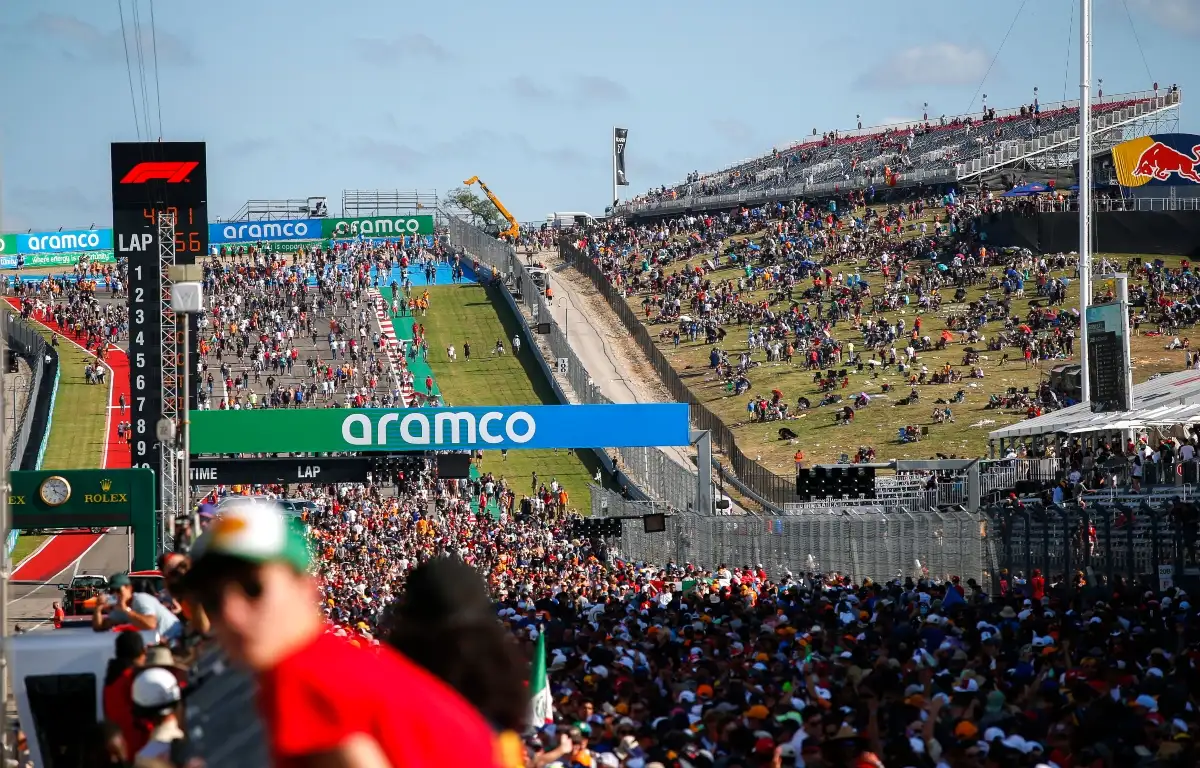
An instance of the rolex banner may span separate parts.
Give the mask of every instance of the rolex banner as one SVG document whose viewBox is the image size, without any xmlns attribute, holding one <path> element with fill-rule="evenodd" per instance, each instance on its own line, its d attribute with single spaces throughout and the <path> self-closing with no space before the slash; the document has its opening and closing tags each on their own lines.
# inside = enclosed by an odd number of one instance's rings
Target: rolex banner
<svg viewBox="0 0 1200 768">
<path fill-rule="evenodd" d="M 629 186 L 626 173 L 625 156 L 625 151 L 628 133 L 628 129 L 620 128 L 615 128 L 614 141 L 614 149 L 616 180 L 617 185 L 622 186 Z"/>
</svg>

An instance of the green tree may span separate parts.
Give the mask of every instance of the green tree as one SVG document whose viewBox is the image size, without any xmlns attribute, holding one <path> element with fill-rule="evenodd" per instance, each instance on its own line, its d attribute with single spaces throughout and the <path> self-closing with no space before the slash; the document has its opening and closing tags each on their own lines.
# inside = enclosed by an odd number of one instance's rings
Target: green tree
<svg viewBox="0 0 1200 768">
<path fill-rule="evenodd" d="M 477 194 L 471 188 L 459 187 L 449 191 L 443 199 L 443 206 L 451 213 L 460 215 L 470 223 L 488 232 L 498 232 L 507 227 L 505 219 L 494 205 L 487 198 Z"/>
</svg>

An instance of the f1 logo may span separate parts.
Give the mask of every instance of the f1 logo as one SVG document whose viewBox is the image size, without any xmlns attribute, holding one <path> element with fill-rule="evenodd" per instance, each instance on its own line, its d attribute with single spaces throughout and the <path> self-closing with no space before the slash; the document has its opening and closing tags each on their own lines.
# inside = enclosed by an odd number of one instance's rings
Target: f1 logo
<svg viewBox="0 0 1200 768">
<path fill-rule="evenodd" d="M 195 161 L 180 161 L 176 162 L 160 161 L 149 161 L 140 163 L 132 168 L 121 180 L 120 184 L 139 184 L 154 180 L 162 180 L 168 183 L 180 183 L 187 182 L 189 174 L 200 164 Z"/>
</svg>

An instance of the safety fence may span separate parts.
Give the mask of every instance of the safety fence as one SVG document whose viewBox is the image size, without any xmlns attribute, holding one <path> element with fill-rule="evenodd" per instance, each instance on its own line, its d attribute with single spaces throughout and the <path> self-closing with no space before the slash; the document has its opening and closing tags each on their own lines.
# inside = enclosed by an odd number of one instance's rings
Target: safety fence
<svg viewBox="0 0 1200 768">
<path fill-rule="evenodd" d="M 527 308 L 533 321 L 531 325 L 537 336 L 548 348 L 553 359 L 549 361 L 552 369 L 569 383 L 576 402 L 586 404 L 608 404 L 613 402 L 603 394 L 569 344 L 566 336 L 555 320 L 539 285 L 511 245 L 502 242 L 456 217 L 450 216 L 448 221 L 450 242 L 490 269 L 492 276 L 506 285 L 513 299 Z M 684 511 L 694 508 L 698 476 L 657 448 L 624 448 L 617 451 L 616 469 L 632 480 L 639 489 L 672 509 Z"/>
<path fill-rule="evenodd" d="M 1019 575 L 1028 578 L 1036 567 L 1049 578 L 1069 577 L 1081 571 L 1090 582 L 1100 575 L 1110 581 L 1116 578 L 1155 583 L 1160 576 L 1172 577 L 1197 566 L 1198 525 L 1195 518 L 1181 519 L 1171 516 L 1167 503 L 1157 508 L 1091 503 L 1082 507 L 1072 504 L 1047 509 L 1039 508 L 999 512 L 991 526 L 995 533 L 989 544 L 998 570 L 1005 569 L 1014 577 Z"/>
<path fill-rule="evenodd" d="M 796 481 L 794 476 L 780 476 L 744 454 L 737 445 L 734 435 L 724 422 L 693 394 L 657 346 L 654 339 L 627 301 L 623 290 L 612 285 L 603 272 L 588 255 L 567 238 L 560 240 L 560 250 L 567 261 L 581 273 L 588 277 L 616 314 L 643 352 L 673 399 L 688 404 L 691 420 L 697 429 L 711 431 L 713 445 L 728 457 L 729 467 L 739 480 L 751 489 L 755 495 L 777 507 L 802 501 L 796 494 Z"/>
<path fill-rule="evenodd" d="M 1 314 L 6 324 L 5 332 L 9 349 L 28 363 L 31 370 L 31 379 L 23 392 L 16 390 L 13 404 L 20 402 L 24 405 L 18 409 L 23 417 L 15 427 L 10 445 L 10 468 L 16 470 L 38 469 L 48 433 L 58 374 L 58 354 L 32 324 L 15 312 L 5 311 Z M 10 376 L 6 386 L 18 387 L 18 378 Z M 10 418 L 16 414 L 5 414 Z"/>
<path fill-rule="evenodd" d="M 733 566 L 762 564 L 774 578 L 786 572 L 838 572 L 858 580 L 865 578 L 884 580 L 902 576 L 945 578 L 954 575 L 988 584 L 984 557 L 986 526 L 980 516 L 957 510 L 914 512 L 857 511 L 843 508 L 825 515 L 728 517 L 690 514 L 667 515 L 665 532 L 645 533 L 639 521 L 626 521 L 615 547 L 624 559 L 661 565 L 669 561 L 692 563 L 704 569 L 715 569 L 722 564 Z M 659 510 L 652 505 L 630 501 L 613 492 L 592 487 L 592 514 L 598 517 L 637 516 Z"/>
</svg>

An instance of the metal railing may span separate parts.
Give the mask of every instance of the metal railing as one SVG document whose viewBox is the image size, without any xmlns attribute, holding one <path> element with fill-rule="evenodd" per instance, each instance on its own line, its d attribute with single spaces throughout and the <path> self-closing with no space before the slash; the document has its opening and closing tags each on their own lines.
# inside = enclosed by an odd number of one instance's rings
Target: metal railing
<svg viewBox="0 0 1200 768">
<path fill-rule="evenodd" d="M 715 195 L 694 195 L 690 190 L 673 199 L 636 200 L 618 205 L 617 212 L 624 214 L 656 215 L 689 209 L 714 210 L 734 206 L 825 195 L 866 188 L 881 181 L 878 175 L 853 174 L 849 178 L 815 183 L 785 183 L 773 187 L 755 186 L 747 190 Z M 956 182 L 1024 158 L 1050 153 L 1071 146 L 1078 134 L 1069 127 L 1032 139 L 1016 139 L 1003 142 L 1004 147 L 981 148 L 979 155 L 964 161 L 948 162 L 942 167 L 903 171 L 899 176 L 897 187 Z M 1169 109 L 1178 108 L 1182 98 L 1181 91 L 1163 90 L 1134 92 L 1093 100 L 1094 120 L 1093 131 L 1097 136 Z M 772 156 L 762 155 L 701 176 L 702 181 L 717 178 L 732 171 L 754 167 Z M 893 126 L 882 126 L 838 132 L 839 138 L 878 134 L 887 128 L 911 125 L 921 121 L 915 120 Z M 1042 104 L 1040 114 L 1047 117 L 1063 110 L 1078 110 L 1079 100 Z M 789 144 L 785 154 L 807 144 L 820 144 L 822 139 L 812 137 Z M 994 119 L 1019 116 L 1021 107 L 995 111 Z M 966 116 L 978 124 L 983 116 L 982 112 Z M 798 172 L 804 174 L 812 169 L 804 168 Z"/>
<path fill-rule="evenodd" d="M 31 368 L 32 376 L 24 397 L 21 422 L 14 431 L 10 448 L 10 468 L 15 470 L 36 469 L 46 435 L 49 430 L 48 412 L 49 404 L 44 404 L 40 410 L 37 406 L 38 396 L 43 388 L 52 384 L 57 371 L 58 356 L 34 326 L 13 311 L 4 311 L 0 316 L 7 319 L 5 331 L 9 347 L 13 352 L 26 360 Z"/>
<path fill-rule="evenodd" d="M 986 527 L 979 516 L 960 511 L 931 511 L 911 513 L 833 509 L 827 515 L 726 517 L 680 514 L 668 515 L 666 532 L 646 534 L 636 521 L 625 524 L 616 548 L 626 560 L 651 563 L 688 562 L 710 570 L 725 564 L 733 566 L 762 564 L 774 578 L 788 572 L 839 572 L 858 581 L 864 578 L 885 580 L 901 576 L 945 578 L 953 575 L 987 584 L 984 553 Z M 600 517 L 640 515 L 653 510 L 643 503 L 631 502 L 610 491 L 593 487 L 593 515 Z"/>
<path fill-rule="evenodd" d="M 584 252 L 564 239 L 560 244 L 560 250 L 567 262 L 589 278 L 617 315 L 626 329 L 637 343 L 673 399 L 688 404 L 691 421 L 698 430 L 710 430 L 714 448 L 728 456 L 728 467 L 736 477 L 764 501 L 777 507 L 804 502 L 795 493 L 796 481 L 794 476 L 780 476 L 744 454 L 736 443 L 734 434 L 719 417 L 694 395 L 675 371 L 666 357 L 658 348 L 653 337 L 627 301 L 622 289 L 612 285 L 598 265 Z"/>
<path fill-rule="evenodd" d="M 1200 197 L 1168 198 L 1102 198 L 1093 200 L 1093 211 L 1098 212 L 1155 212 L 1178 211 L 1200 211 Z M 1037 213 L 1073 212 L 1079 209 L 1077 197 L 1063 200 L 1041 199 L 1034 201 Z"/>
<path fill-rule="evenodd" d="M 1172 566 L 1175 575 L 1197 565 L 1197 527 L 1174 520 L 1166 511 L 1166 505 L 1154 510 L 1144 508 L 1126 513 L 1119 512 L 1117 506 L 1089 499 L 1090 504 L 1082 508 L 1073 504 L 1047 510 L 1037 508 L 1016 513 L 1002 512 L 991 526 L 993 533 L 988 545 L 994 549 L 997 568 L 1028 577 L 1036 567 L 1048 578 L 1088 571 L 1111 580 L 1115 578 L 1136 579 L 1157 576 L 1161 566 Z"/>
<path fill-rule="evenodd" d="M 537 338 L 545 343 L 554 359 L 548 361 L 551 367 L 566 379 L 577 402 L 587 404 L 610 404 L 570 346 L 564 333 L 553 318 L 552 312 L 541 291 L 512 246 L 502 242 L 456 217 L 449 216 L 449 242 L 477 260 L 507 285 L 515 301 L 525 305 L 536 326 L 548 332 L 538 334 Z M 617 468 L 631 479 L 642 491 L 671 508 L 682 511 L 694 508 L 698 476 L 657 448 L 623 448 L 617 450 Z"/>
<path fill-rule="evenodd" d="M 866 188 L 876 181 L 860 173 L 843 180 L 809 183 L 802 182 L 781 184 L 777 186 L 716 195 L 688 195 L 669 200 L 656 200 L 630 203 L 622 206 L 622 212 L 641 214 L 667 213 L 691 208 L 709 210 L 734 207 L 743 204 L 757 204 L 780 200 L 787 200 L 832 194 Z M 896 186 L 901 187 L 940 183 L 951 183 L 955 181 L 953 169 L 941 168 L 910 171 L 903 172 Z"/>
</svg>

